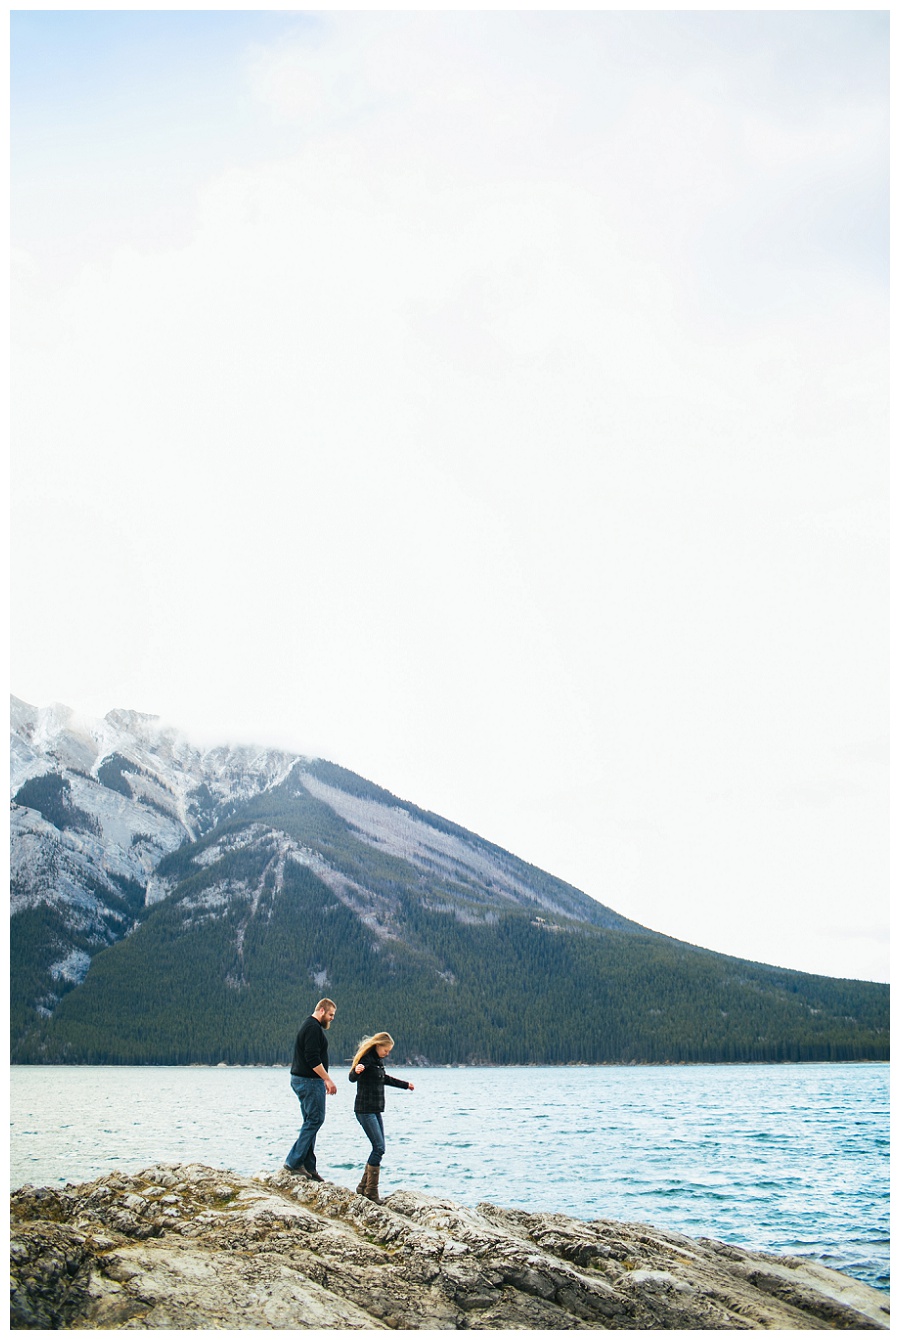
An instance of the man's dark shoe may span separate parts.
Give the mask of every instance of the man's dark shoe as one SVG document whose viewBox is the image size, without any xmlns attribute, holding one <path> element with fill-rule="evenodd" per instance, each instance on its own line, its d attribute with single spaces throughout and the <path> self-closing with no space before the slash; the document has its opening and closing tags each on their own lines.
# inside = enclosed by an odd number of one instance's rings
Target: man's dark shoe
<svg viewBox="0 0 900 1340">
<path fill-rule="evenodd" d="M 292 1174 L 301 1176 L 307 1179 L 311 1179 L 311 1175 L 307 1169 L 304 1166 L 292 1167 L 285 1162 L 282 1168 Z"/>
<path fill-rule="evenodd" d="M 310 1179 L 317 1182 L 323 1182 L 326 1180 L 315 1170 L 311 1170 L 307 1168 L 303 1168 L 302 1170 L 306 1175 Z"/>
</svg>

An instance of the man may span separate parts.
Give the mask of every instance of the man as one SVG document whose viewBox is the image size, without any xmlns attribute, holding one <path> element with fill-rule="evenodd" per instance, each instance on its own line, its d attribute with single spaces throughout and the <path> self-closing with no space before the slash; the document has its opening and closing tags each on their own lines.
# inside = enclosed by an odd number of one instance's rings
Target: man
<svg viewBox="0 0 900 1340">
<path fill-rule="evenodd" d="M 318 1182 L 325 1181 L 316 1170 L 315 1142 L 318 1131 L 324 1122 L 326 1109 L 325 1096 L 336 1094 L 336 1087 L 328 1073 L 328 1045 L 326 1033 L 336 1013 L 336 1004 L 328 998 L 319 1001 L 313 1012 L 302 1024 L 295 1042 L 291 1071 L 291 1085 L 301 1104 L 303 1123 L 296 1141 L 287 1156 L 284 1166 L 288 1171 Z"/>
</svg>

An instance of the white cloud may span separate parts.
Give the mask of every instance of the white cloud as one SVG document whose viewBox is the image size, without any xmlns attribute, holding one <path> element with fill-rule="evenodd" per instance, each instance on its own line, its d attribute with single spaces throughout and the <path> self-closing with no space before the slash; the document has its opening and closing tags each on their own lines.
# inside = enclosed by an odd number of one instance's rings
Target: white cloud
<svg viewBox="0 0 900 1340">
<path fill-rule="evenodd" d="M 14 691 L 36 698 L 144 708 L 213 734 L 219 728 L 321 752 L 541 863 L 636 919 L 735 952 L 834 965 L 833 949 L 809 936 L 809 897 L 839 914 L 854 867 L 872 909 L 883 906 L 878 781 L 845 795 L 830 749 L 877 736 L 884 722 L 885 305 L 852 235 L 828 242 L 834 216 L 878 185 L 883 107 L 847 75 L 833 101 L 812 78 L 805 100 L 764 67 L 773 38 L 728 46 L 733 30 L 649 16 L 345 15 L 321 21 L 314 37 L 255 53 L 251 85 L 277 126 L 276 142 L 199 185 L 192 225 L 180 245 L 125 241 L 64 280 L 26 247 L 15 281 Z M 776 797 L 833 785 L 842 824 L 829 830 Z M 633 70 L 623 59 L 636 32 L 659 34 Z M 729 780 L 771 800 L 718 799 Z M 796 907 L 788 942 L 777 929 L 784 905 Z"/>
</svg>

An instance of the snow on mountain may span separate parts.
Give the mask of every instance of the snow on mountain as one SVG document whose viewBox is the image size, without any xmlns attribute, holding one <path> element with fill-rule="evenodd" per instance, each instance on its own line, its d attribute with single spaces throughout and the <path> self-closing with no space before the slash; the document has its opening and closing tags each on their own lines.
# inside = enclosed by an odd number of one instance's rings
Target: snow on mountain
<svg viewBox="0 0 900 1340">
<path fill-rule="evenodd" d="M 198 832 L 190 796 L 205 784 L 219 800 L 244 799 L 284 778 L 299 756 L 251 745 L 219 746 L 203 750 L 192 744 L 184 734 L 162 723 L 158 716 L 116 708 L 99 721 L 79 719 L 71 709 L 57 703 L 39 710 L 13 696 L 11 714 L 11 792 L 13 796 L 28 778 L 41 775 L 50 767 L 80 773 L 102 782 L 99 771 L 105 761 L 119 757 L 136 766 L 129 770 L 129 787 L 173 812 L 192 837 Z"/>
<path fill-rule="evenodd" d="M 289 753 L 250 746 L 218 746 L 204 751 L 153 715 L 116 709 L 100 720 L 85 720 L 61 703 L 39 709 L 13 696 L 11 700 L 10 771 L 11 915 L 45 908 L 54 912 L 52 938 L 57 956 L 49 967 L 51 977 L 71 982 L 83 979 L 93 951 L 122 937 L 133 925 L 137 911 L 167 894 L 169 885 L 153 875 L 162 857 L 209 830 L 226 808 L 282 781 L 298 758 Z"/>
</svg>

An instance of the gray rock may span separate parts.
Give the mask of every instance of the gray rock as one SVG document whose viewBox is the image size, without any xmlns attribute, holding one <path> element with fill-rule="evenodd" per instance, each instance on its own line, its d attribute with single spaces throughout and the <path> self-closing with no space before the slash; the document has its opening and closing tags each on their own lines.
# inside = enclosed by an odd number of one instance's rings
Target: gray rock
<svg viewBox="0 0 900 1340">
<path fill-rule="evenodd" d="M 377 1206 L 337 1184 L 302 1181 L 281 1170 L 249 1178 L 196 1164 L 158 1167 L 59 1190 L 26 1186 L 11 1196 L 11 1326 L 29 1329 L 109 1329 L 572 1330 L 585 1329 L 888 1329 L 888 1296 L 826 1267 L 633 1224 L 506 1210 L 484 1202 L 473 1210 L 442 1198 L 398 1190 Z"/>
</svg>

